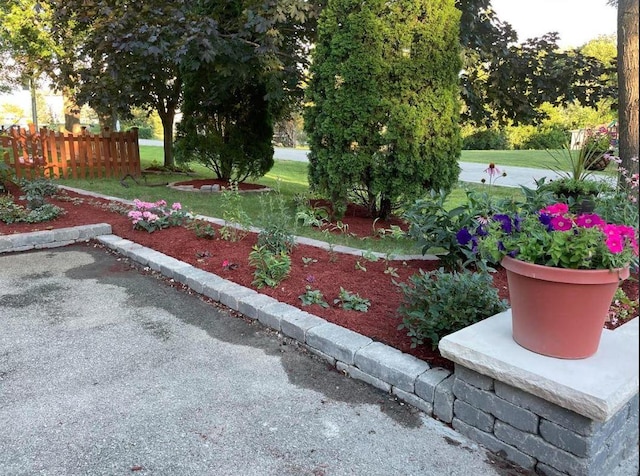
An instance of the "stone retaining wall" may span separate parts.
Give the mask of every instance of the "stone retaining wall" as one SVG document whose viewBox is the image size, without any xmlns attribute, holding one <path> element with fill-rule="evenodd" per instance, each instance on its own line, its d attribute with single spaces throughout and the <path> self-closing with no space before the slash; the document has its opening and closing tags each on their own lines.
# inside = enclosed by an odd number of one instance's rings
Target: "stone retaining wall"
<svg viewBox="0 0 640 476">
<path fill-rule="evenodd" d="M 554 476 L 563 474 L 600 476 L 610 474 L 621 461 L 631 456 L 638 446 L 638 398 L 637 394 L 606 422 L 598 422 L 504 383 L 456 364 L 453 390 L 454 399 L 452 425 L 455 430 L 481 444 L 493 452 L 505 455 L 507 459 L 524 468 L 535 470 L 539 474 Z"/>
</svg>

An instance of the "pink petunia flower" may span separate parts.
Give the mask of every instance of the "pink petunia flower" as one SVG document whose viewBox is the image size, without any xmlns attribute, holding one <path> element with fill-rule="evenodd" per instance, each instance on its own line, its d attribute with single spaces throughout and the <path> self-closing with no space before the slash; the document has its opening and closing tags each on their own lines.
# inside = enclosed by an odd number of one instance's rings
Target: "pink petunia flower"
<svg viewBox="0 0 640 476">
<path fill-rule="evenodd" d="M 621 235 L 612 235 L 608 236 L 605 243 L 611 253 L 618 254 L 622 252 L 624 248 L 624 241 Z"/>
<path fill-rule="evenodd" d="M 563 203 L 556 203 L 556 204 L 548 206 L 540 210 L 540 214 L 541 213 L 552 215 L 562 215 L 567 214 L 569 210 L 568 205 Z"/>
<path fill-rule="evenodd" d="M 572 222 L 569 218 L 562 216 L 556 216 L 551 219 L 551 223 L 553 230 L 562 231 L 569 231 L 572 227 Z"/>
<path fill-rule="evenodd" d="M 171 209 L 177 211 L 182 209 L 182 208 L 181 204 L 177 202 L 176 202 L 172 204 Z"/>
<path fill-rule="evenodd" d="M 599 215 L 595 214 L 583 214 L 578 216 L 576 220 L 576 224 L 581 227 L 586 228 L 591 228 L 597 226 L 604 225 L 604 221 Z"/>
</svg>

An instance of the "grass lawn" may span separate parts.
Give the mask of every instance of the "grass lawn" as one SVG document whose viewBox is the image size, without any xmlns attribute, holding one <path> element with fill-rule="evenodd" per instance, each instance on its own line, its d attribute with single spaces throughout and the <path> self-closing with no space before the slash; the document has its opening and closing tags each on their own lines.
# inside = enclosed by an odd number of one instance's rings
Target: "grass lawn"
<svg viewBox="0 0 640 476">
<path fill-rule="evenodd" d="M 111 179 L 78 180 L 68 179 L 59 180 L 61 184 L 127 199 L 137 198 L 148 201 L 163 199 L 170 203 L 179 201 L 191 213 L 223 218 L 224 212 L 219 195 L 215 195 L 178 191 L 162 186 L 164 183 L 215 176 L 211 171 L 200 165 L 192 165 L 195 176 L 189 177 L 180 174 L 162 175 L 148 175 L 146 180 L 140 179 L 138 185 L 128 178 L 125 183 L 129 186 L 124 187 L 119 180 Z M 307 164 L 302 162 L 276 160 L 273 168 L 267 175 L 256 181 L 280 192 L 293 218 L 295 214 L 295 197 L 309 196 L 307 176 Z M 347 236 L 334 236 L 333 243 L 387 253 L 420 253 L 412 241 L 404 239 L 364 240 Z M 242 207 L 249 216 L 254 226 L 261 226 L 269 219 L 264 194 L 244 194 L 242 198 Z M 466 201 L 465 188 L 474 188 L 485 191 L 490 190 L 492 195 L 499 197 L 521 197 L 519 189 L 500 187 L 489 188 L 481 185 L 465 184 L 464 187 L 456 188 L 449 197 L 448 204 L 452 208 Z M 163 160 L 161 147 L 149 146 L 140 146 L 141 160 L 143 169 L 152 165 L 161 165 Z M 523 164 L 530 166 L 530 158 L 537 155 L 547 154 L 543 151 L 498 151 L 496 152 L 527 156 L 518 158 L 518 165 Z M 325 240 L 327 236 L 312 228 L 297 226 L 294 232 L 298 235 Z M 496 151 L 482 152 L 478 154 L 472 154 L 478 162 L 487 163 L 492 160 L 499 164 L 503 163 L 491 157 Z M 467 159 L 463 153 L 463 161 Z"/>
</svg>

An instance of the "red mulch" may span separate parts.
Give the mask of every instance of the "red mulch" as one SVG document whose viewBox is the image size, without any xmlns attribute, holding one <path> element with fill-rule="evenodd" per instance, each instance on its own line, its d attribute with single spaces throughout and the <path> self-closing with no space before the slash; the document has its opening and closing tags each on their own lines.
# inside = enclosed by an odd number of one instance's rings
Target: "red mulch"
<svg viewBox="0 0 640 476">
<path fill-rule="evenodd" d="M 427 271 L 438 269 L 438 262 L 421 260 L 384 262 L 372 262 L 351 255 L 335 254 L 310 246 L 297 245 L 291 253 L 292 268 L 290 276 L 276 288 L 262 288 L 260 292 L 310 312 L 332 322 L 360 333 L 424 360 L 435 366 L 451 368 L 452 364 L 429 347 L 411 348 L 411 341 L 406 335 L 406 330 L 398 331 L 397 327 L 402 320 L 395 314 L 403 296 L 392 281 L 403 282 L 420 269 Z M 51 198 L 50 202 L 65 209 L 67 213 L 53 221 L 37 224 L 0 224 L 0 234 L 9 234 L 105 222 L 112 225 L 113 233 L 181 260 L 247 287 L 252 287 L 253 270 L 248 264 L 248 255 L 256 241 L 256 235 L 250 234 L 239 242 L 224 241 L 217 237 L 212 240 L 196 237 L 193 232 L 182 227 L 171 228 L 152 233 L 133 229 L 130 220 L 125 216 L 102 208 L 108 201 L 79 195 L 68 191 L 68 197 L 84 198 L 82 204 Z M 341 287 L 370 300 L 372 305 L 367 313 L 343 310 L 333 305 L 333 299 L 337 297 Z M 362 211 L 352 206 L 342 221 L 349 225 L 349 232 L 371 237 L 373 220 L 362 215 Z M 302 308 L 298 296 L 304 293 L 307 285 L 320 290 L 331 307 L 327 310 L 317 305 Z M 509 299 L 505 270 L 499 269 L 494 275 L 494 284 L 502 298 Z M 634 280 L 627 280 L 623 286 L 630 296 L 638 296 L 637 273 Z M 397 279 L 384 272 L 388 265 L 396 268 Z M 366 272 L 355 268 L 358 260 L 366 268 Z M 237 265 L 223 268 L 224 261 Z M 302 258 L 314 260 L 306 266 Z"/>
</svg>

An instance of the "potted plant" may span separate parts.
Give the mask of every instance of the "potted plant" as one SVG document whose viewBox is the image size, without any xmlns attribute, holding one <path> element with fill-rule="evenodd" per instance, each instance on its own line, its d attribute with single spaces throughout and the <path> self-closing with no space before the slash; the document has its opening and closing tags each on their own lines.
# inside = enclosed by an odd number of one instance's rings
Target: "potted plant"
<svg viewBox="0 0 640 476">
<path fill-rule="evenodd" d="M 629 265 L 638 266 L 638 240 L 636 228 L 624 225 L 608 224 L 597 215 L 590 213 L 574 215 L 565 203 L 556 203 L 534 213 L 518 214 L 496 214 L 476 230 L 469 242 L 486 258 L 494 262 L 500 262 L 507 271 L 507 275 L 513 323 L 513 339 L 522 346 L 537 353 L 554 357 L 575 359 L 589 357 L 597 351 L 602 331 L 613 296 L 621 281 L 629 277 Z"/>
</svg>

